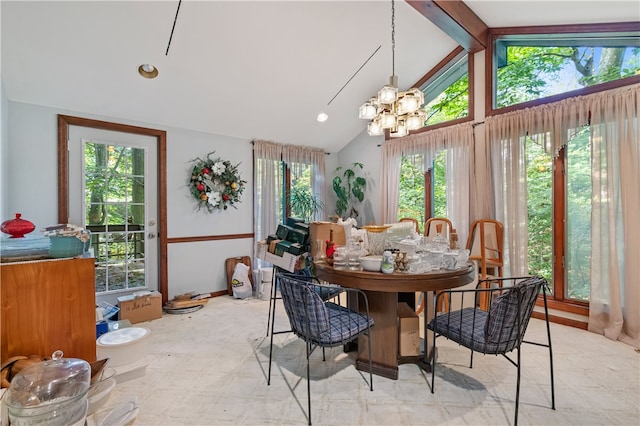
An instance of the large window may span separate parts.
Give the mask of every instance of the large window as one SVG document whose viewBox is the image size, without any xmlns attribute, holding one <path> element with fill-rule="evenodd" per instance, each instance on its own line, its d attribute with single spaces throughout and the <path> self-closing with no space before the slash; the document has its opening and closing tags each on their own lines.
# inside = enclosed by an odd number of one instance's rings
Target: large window
<svg viewBox="0 0 640 426">
<path fill-rule="evenodd" d="M 321 149 L 289 145 L 284 145 L 267 141 L 254 140 L 254 210 L 256 239 L 260 240 L 275 232 L 278 225 L 285 222 L 288 215 L 308 220 L 325 219 L 324 205 L 326 193 L 325 184 L 325 153 Z"/>
<path fill-rule="evenodd" d="M 493 56 L 492 77 L 494 82 L 492 96 L 492 109 L 498 109 L 553 96 L 581 89 L 628 78 L 640 74 L 640 31 L 634 30 L 616 32 L 606 31 L 607 26 L 600 26 L 593 31 L 584 33 L 562 33 L 563 28 L 558 28 L 556 34 L 503 34 L 495 35 L 493 46 Z M 600 27 L 604 32 L 596 32 Z"/>
<path fill-rule="evenodd" d="M 640 82 L 640 34 L 635 23 L 573 26 L 569 29 L 561 27 L 544 27 L 538 35 L 533 27 L 520 32 L 516 29 L 490 29 L 490 43 L 487 51 L 491 72 L 487 76 L 487 111 L 493 115 Z M 591 284 L 591 209 L 592 195 L 591 145 L 589 137 L 589 127 L 584 126 L 565 135 L 547 134 L 526 138 L 525 149 L 526 185 L 528 226 L 527 264 L 530 272 L 547 277 L 553 284 L 554 307 L 585 315 L 590 298 Z M 561 137 L 564 148 L 556 152 L 544 144 Z"/>
</svg>

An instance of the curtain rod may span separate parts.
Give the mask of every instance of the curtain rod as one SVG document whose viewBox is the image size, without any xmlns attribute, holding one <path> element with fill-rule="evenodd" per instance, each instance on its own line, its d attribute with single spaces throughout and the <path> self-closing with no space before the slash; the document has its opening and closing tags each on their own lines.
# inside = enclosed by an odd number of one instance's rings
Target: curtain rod
<svg viewBox="0 0 640 426">
<path fill-rule="evenodd" d="M 295 145 L 290 145 L 282 144 L 275 142 L 271 142 L 284 146 L 297 146 Z M 329 152 L 325 152 L 323 149 L 324 154 L 327 155 L 331 155 L 331 153 Z M 254 140 L 251 140 L 249 143 L 252 145 L 254 145 Z"/>
</svg>

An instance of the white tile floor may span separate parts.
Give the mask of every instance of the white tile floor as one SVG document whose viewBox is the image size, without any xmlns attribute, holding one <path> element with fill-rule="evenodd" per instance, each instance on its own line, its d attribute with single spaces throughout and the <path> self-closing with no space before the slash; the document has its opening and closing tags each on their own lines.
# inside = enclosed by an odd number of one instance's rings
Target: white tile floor
<svg viewBox="0 0 640 426">
<path fill-rule="evenodd" d="M 132 425 L 245 425 L 282 424 L 301 425 L 307 423 L 307 407 L 304 344 L 290 333 L 275 336 L 275 361 L 273 365 L 271 385 L 267 385 L 269 339 L 266 335 L 268 302 L 257 299 L 237 300 L 226 296 L 213 299 L 200 311 L 182 315 L 164 315 L 162 319 L 140 324 L 152 330 L 146 375 L 117 385 L 107 404 L 90 420 L 98 421 L 120 403 L 131 398 L 137 398 L 139 412 Z M 513 423 L 516 369 L 502 357 L 475 355 L 473 369 L 468 369 L 468 351 L 441 338 L 434 395 L 430 391 L 431 377 L 413 365 L 401 365 L 397 382 L 374 375 L 374 391 L 370 392 L 364 375 L 353 367 L 354 355 L 343 353 L 339 347 L 327 352 L 327 362 L 322 363 L 320 351 L 314 353 L 312 364 L 312 420 L 315 425 L 401 425 L 444 424 L 496 425 Z M 556 388 L 556 410 L 551 410 L 547 349 L 531 345 L 524 346 L 519 418 L 520 425 L 640 425 L 640 354 L 631 347 L 579 329 L 552 324 Z M 528 340 L 545 341 L 544 321 L 532 320 L 527 333 Z M 276 330 L 289 326 L 281 308 L 276 323 Z"/>
</svg>

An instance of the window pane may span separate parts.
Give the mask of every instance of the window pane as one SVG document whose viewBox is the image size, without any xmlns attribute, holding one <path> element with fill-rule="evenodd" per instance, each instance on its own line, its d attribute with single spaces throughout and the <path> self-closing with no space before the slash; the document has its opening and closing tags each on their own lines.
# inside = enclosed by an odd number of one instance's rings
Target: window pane
<svg viewBox="0 0 640 426">
<path fill-rule="evenodd" d="M 542 276 L 551 282 L 553 269 L 552 206 L 552 158 L 545 148 L 542 135 L 535 140 L 527 137 L 526 149 L 527 196 L 528 224 L 528 261 L 529 273 Z"/>
<path fill-rule="evenodd" d="M 129 288 L 138 287 L 143 287 L 145 284 L 145 268 L 144 261 L 136 261 L 128 263 L 128 273 L 127 271 L 128 279 L 128 284 Z"/>
<path fill-rule="evenodd" d="M 92 246 L 96 259 L 96 292 L 102 292 L 144 286 L 145 240 L 144 226 L 145 222 L 145 150 L 131 147 L 103 144 L 96 142 L 85 142 L 84 153 L 85 176 L 84 180 L 85 206 L 86 213 L 85 224 L 92 233 Z M 136 279 L 132 284 L 130 279 Z M 130 268 L 129 263 L 135 265 Z"/>
<path fill-rule="evenodd" d="M 466 54 L 461 57 L 457 57 L 440 72 L 435 75 L 424 84 L 421 88 L 425 96 L 425 105 L 423 108 L 427 114 L 426 125 L 432 125 L 469 116 L 469 90 L 468 67 L 468 57 Z"/>
<path fill-rule="evenodd" d="M 431 167 L 432 187 L 425 190 L 424 158 L 420 155 L 415 155 L 402 158 L 401 165 L 398 213 L 398 219 L 408 217 L 417 219 L 422 229 L 424 223 L 428 217 L 447 217 L 446 182 L 446 149 L 438 153 Z M 431 197 L 434 212 L 425 212 L 425 195 Z"/>
<path fill-rule="evenodd" d="M 401 163 L 398 213 L 398 219 L 403 218 L 413 218 L 419 221 L 421 231 L 425 220 L 425 178 L 422 165 L 422 158 L 419 154 L 414 156 L 403 157 Z"/>
<path fill-rule="evenodd" d="M 496 81 L 495 106 L 499 108 L 564 93 L 570 91 L 635 75 L 640 72 L 640 35 L 634 33 L 625 37 L 595 38 L 591 35 L 570 34 L 542 39 L 540 35 L 530 36 L 519 35 L 501 37 L 496 43 L 494 61 L 494 81 Z"/>
<path fill-rule="evenodd" d="M 567 154 L 567 168 L 566 172 L 567 190 L 567 244 L 566 262 L 567 266 L 567 282 L 565 298 L 588 301 L 590 294 L 591 227 L 591 199 L 592 195 L 591 176 L 591 153 L 588 128 L 586 127 L 576 133 L 574 137 L 569 140 L 566 150 Z"/>
<path fill-rule="evenodd" d="M 316 212 L 323 211 L 324 208 L 318 200 L 315 194 L 312 193 L 311 182 L 311 176 L 312 168 L 310 164 L 296 163 L 289 164 L 290 176 L 290 186 L 288 193 L 290 208 L 290 216 L 302 219 L 307 223 L 313 220 Z"/>
<path fill-rule="evenodd" d="M 131 147 L 107 145 L 108 167 L 112 173 L 122 175 L 131 174 Z"/>
<path fill-rule="evenodd" d="M 434 161 L 432 172 L 433 180 L 433 217 L 447 217 L 447 200 L 446 195 L 447 191 L 446 176 L 446 150 L 439 152 Z"/>
</svg>

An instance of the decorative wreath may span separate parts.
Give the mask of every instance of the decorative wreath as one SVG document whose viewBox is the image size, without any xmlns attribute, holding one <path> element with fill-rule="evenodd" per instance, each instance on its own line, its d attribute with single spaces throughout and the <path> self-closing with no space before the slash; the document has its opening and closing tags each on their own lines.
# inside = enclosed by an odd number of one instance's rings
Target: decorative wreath
<svg viewBox="0 0 640 426">
<path fill-rule="evenodd" d="M 233 166 L 229 161 L 224 161 L 218 157 L 213 159 L 211 157 L 215 151 L 207 154 L 206 159 L 197 158 L 191 161 L 196 164 L 194 164 L 188 185 L 193 196 L 198 201 L 198 209 L 205 208 L 210 212 L 219 209 L 227 210 L 229 206 L 237 208 L 234 204 L 240 201 L 240 197 L 244 189 L 246 181 L 242 180 L 238 170 L 239 163 Z"/>
</svg>

